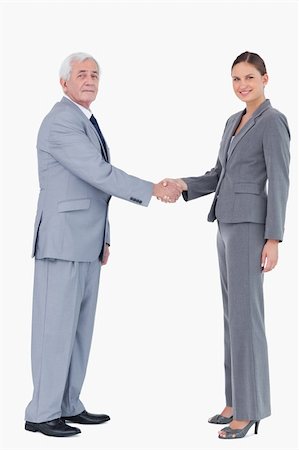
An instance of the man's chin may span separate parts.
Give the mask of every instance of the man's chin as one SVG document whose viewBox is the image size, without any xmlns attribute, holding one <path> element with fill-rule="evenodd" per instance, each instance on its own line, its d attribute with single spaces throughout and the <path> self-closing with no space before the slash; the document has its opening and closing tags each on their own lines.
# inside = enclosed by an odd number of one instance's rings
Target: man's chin
<svg viewBox="0 0 299 450">
<path fill-rule="evenodd" d="M 89 95 L 87 96 L 82 96 L 80 100 L 81 104 L 82 104 L 89 105 L 85 107 L 89 107 L 90 104 L 96 99 L 96 95 Z"/>
</svg>

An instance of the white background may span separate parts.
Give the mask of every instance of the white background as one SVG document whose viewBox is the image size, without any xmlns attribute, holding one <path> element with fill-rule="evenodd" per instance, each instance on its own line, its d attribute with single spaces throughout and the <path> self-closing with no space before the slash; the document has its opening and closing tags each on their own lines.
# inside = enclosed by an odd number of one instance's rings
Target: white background
<svg viewBox="0 0 299 450">
<path fill-rule="evenodd" d="M 2 146 L 4 191 L 2 215 L 5 219 L 3 237 L 3 377 L 2 420 L 4 449 L 174 449 L 297 449 L 297 256 L 297 109 L 297 8 L 295 2 L 112 2 L 9 2 L 1 5 L 3 38 L 2 72 L 4 137 Z M 112 241 L 110 263 L 102 271 L 99 301 L 90 361 L 81 398 L 90 412 L 110 413 L 112 420 L 104 425 L 91 427 L 81 426 L 82 435 L 63 440 L 23 431 L 24 410 L 32 395 L 30 363 L 31 300 L 34 262 L 30 258 L 33 225 L 38 193 L 37 165 L 35 145 L 38 128 L 43 117 L 62 95 L 58 81 L 58 70 L 63 58 L 76 50 L 93 54 L 100 62 L 102 73 L 98 98 L 92 106 L 111 150 L 114 165 L 142 178 L 157 181 L 165 177 L 200 175 L 214 166 L 225 121 L 233 113 L 244 107 L 231 91 L 230 68 L 235 57 L 246 50 L 257 52 L 265 59 L 270 79 L 266 94 L 273 105 L 287 115 L 292 133 L 291 186 L 284 243 L 280 245 L 280 264 L 274 271 L 265 276 L 265 304 L 270 363 L 273 415 L 260 423 L 260 435 L 233 442 L 222 442 L 217 437 L 218 427 L 207 423 L 208 417 L 221 411 L 224 403 L 223 336 L 221 299 L 215 240 L 217 226 L 206 221 L 212 195 L 187 204 L 181 199 L 174 205 L 163 205 L 154 198 L 147 209 L 116 199 L 112 199 L 110 211 Z"/>
</svg>

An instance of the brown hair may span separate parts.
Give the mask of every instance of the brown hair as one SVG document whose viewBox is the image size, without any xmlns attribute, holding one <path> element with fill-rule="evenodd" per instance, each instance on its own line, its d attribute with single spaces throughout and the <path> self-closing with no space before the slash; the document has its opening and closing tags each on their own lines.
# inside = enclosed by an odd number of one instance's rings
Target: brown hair
<svg viewBox="0 0 299 450">
<path fill-rule="evenodd" d="M 233 63 L 231 69 L 232 70 L 235 65 L 242 62 L 246 62 L 253 65 L 260 73 L 261 75 L 265 75 L 267 72 L 266 68 L 265 63 L 261 57 L 258 54 L 246 51 L 238 56 Z"/>
</svg>

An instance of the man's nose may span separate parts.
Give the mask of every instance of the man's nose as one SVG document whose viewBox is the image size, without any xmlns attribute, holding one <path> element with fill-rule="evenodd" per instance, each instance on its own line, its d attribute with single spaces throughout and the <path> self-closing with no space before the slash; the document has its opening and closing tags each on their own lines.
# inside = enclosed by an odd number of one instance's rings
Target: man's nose
<svg viewBox="0 0 299 450">
<path fill-rule="evenodd" d="M 94 80 L 92 76 L 87 76 L 85 80 L 85 83 L 89 85 L 94 85 Z"/>
</svg>

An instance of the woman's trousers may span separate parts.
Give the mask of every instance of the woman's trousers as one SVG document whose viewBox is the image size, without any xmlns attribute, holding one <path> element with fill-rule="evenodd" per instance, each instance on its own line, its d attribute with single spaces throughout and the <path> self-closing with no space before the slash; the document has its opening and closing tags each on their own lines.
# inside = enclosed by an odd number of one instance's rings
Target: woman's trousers
<svg viewBox="0 0 299 450">
<path fill-rule="evenodd" d="M 263 247 L 265 243 L 264 234 L 264 225 L 256 223 L 218 223 L 217 248 L 218 252 L 224 313 L 224 329 L 225 381 L 226 404 L 233 407 L 233 414 L 235 419 L 259 420 L 270 415 L 270 398 L 269 375 L 267 344 L 265 333 L 263 290 L 263 273 L 261 269 L 261 256 Z"/>
</svg>

